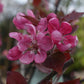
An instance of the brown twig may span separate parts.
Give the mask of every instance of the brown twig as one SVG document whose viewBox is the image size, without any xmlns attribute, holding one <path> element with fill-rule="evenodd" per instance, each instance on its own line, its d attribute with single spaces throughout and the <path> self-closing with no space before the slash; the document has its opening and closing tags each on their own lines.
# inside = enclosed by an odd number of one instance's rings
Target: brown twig
<svg viewBox="0 0 84 84">
<path fill-rule="evenodd" d="M 61 1 L 62 0 L 56 0 L 55 7 L 55 12 L 57 15 L 59 5 Z"/>
<path fill-rule="evenodd" d="M 64 64 L 63 70 L 64 70 L 70 66 L 70 65 L 74 63 L 74 60 L 71 58 L 69 61 Z"/>
<path fill-rule="evenodd" d="M 28 79 L 27 84 L 30 84 L 30 82 L 35 71 L 35 66 L 33 64 L 29 64 L 31 65 L 29 66 L 26 74 L 28 75 L 26 75 L 27 79 Z M 28 76 L 29 77 L 27 77 L 27 76 Z"/>
<path fill-rule="evenodd" d="M 46 77 L 41 81 L 37 84 L 40 84 L 45 81 L 48 80 L 49 80 L 58 73 L 55 71 L 52 72 Z"/>
</svg>

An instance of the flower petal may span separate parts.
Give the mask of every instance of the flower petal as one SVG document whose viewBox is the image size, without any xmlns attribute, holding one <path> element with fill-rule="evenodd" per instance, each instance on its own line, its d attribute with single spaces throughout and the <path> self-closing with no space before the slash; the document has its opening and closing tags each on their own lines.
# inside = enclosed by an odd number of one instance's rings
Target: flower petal
<svg viewBox="0 0 84 84">
<path fill-rule="evenodd" d="M 38 42 L 46 35 L 44 33 L 40 32 L 38 34 L 37 32 L 36 39 Z"/>
<path fill-rule="evenodd" d="M 49 20 L 48 27 L 49 32 L 51 33 L 55 30 L 58 30 L 59 28 L 59 20 L 57 18 L 53 18 Z"/>
<path fill-rule="evenodd" d="M 19 13 L 15 16 L 17 17 L 14 17 L 13 22 L 17 28 L 18 29 L 24 29 L 24 25 L 27 23 L 32 23 L 30 21 L 23 17 L 25 15 L 23 13 Z"/>
<path fill-rule="evenodd" d="M 34 25 L 30 24 L 26 24 L 25 27 L 25 28 L 29 34 L 33 35 L 34 37 L 36 34 L 36 30 Z"/>
<path fill-rule="evenodd" d="M 64 42 L 63 40 L 64 44 L 66 44 L 70 43 L 72 48 L 76 46 L 78 42 L 78 40 L 77 36 L 68 35 L 64 37 Z"/>
<path fill-rule="evenodd" d="M 61 51 L 63 52 L 70 49 L 71 48 L 75 47 L 77 45 L 78 41 L 77 36 L 68 35 L 64 37 L 63 43 L 59 42 L 57 45 L 57 48 Z"/>
<path fill-rule="evenodd" d="M 60 29 L 58 30 L 64 35 L 68 34 L 72 32 L 72 28 L 70 24 L 67 22 L 62 22 L 61 25 Z"/>
<path fill-rule="evenodd" d="M 51 37 L 55 44 L 56 43 L 57 43 L 63 39 L 63 37 L 61 33 L 62 32 L 60 32 L 56 30 L 51 33 Z"/>
<path fill-rule="evenodd" d="M 27 15 L 32 17 L 35 18 L 35 16 L 33 12 L 31 12 L 33 11 L 28 9 L 27 11 Z"/>
<path fill-rule="evenodd" d="M 9 36 L 12 38 L 16 39 L 18 41 L 22 39 L 22 34 L 17 32 L 12 32 L 8 34 L 10 35 Z"/>
<path fill-rule="evenodd" d="M 30 52 L 32 51 L 27 51 L 26 53 L 22 55 L 23 56 L 19 59 L 22 63 L 27 64 L 31 64 L 29 63 L 33 62 L 34 58 L 34 53 Z"/>
<path fill-rule="evenodd" d="M 70 43 L 65 45 L 64 44 L 60 44 L 56 45 L 58 49 L 62 52 L 63 52 L 70 49 L 71 48 L 71 44 Z"/>
<path fill-rule="evenodd" d="M 44 32 L 47 28 L 47 18 L 41 18 L 41 19 L 37 27 L 37 30 L 41 32 Z"/>
<path fill-rule="evenodd" d="M 58 16 L 54 13 L 50 13 L 47 17 L 48 22 L 51 18 L 56 18 Z"/>
<path fill-rule="evenodd" d="M 13 48 L 9 50 L 7 57 L 9 60 L 18 60 L 21 56 L 22 52 L 19 50 L 17 46 L 13 47 Z"/>
<path fill-rule="evenodd" d="M 44 36 L 38 43 L 39 48 L 45 50 L 43 51 L 47 51 L 53 48 L 53 43 L 52 39 L 48 36 Z"/>
<path fill-rule="evenodd" d="M 17 46 L 18 46 L 20 51 L 24 51 L 30 47 L 31 45 L 31 39 L 29 38 L 25 38 L 27 39 L 23 39 L 18 42 Z"/>
<path fill-rule="evenodd" d="M 46 52 L 42 50 L 38 50 L 38 52 L 35 56 L 34 59 L 36 63 L 42 63 L 46 60 L 47 56 Z"/>
</svg>

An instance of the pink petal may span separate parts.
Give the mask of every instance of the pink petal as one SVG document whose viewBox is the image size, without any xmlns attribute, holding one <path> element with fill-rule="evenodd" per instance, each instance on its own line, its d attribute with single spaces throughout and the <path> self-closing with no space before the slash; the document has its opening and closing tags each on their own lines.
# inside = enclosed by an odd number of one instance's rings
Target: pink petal
<svg viewBox="0 0 84 84">
<path fill-rule="evenodd" d="M 58 16 L 54 13 L 50 13 L 47 17 L 48 22 L 51 18 L 56 18 Z"/>
<path fill-rule="evenodd" d="M 22 52 L 19 50 L 17 46 L 13 47 L 13 48 L 9 50 L 7 57 L 9 60 L 18 60 L 21 56 Z"/>
<path fill-rule="evenodd" d="M 17 32 L 12 32 L 8 34 L 10 35 L 9 36 L 12 38 L 16 39 L 18 41 L 22 39 L 22 34 Z"/>
<path fill-rule="evenodd" d="M 30 24 L 26 24 L 25 27 L 25 28 L 29 34 L 33 35 L 34 37 L 36 34 L 36 29 L 34 25 Z"/>
<path fill-rule="evenodd" d="M 58 30 L 59 28 L 59 20 L 57 18 L 53 18 L 49 20 L 48 27 L 49 32 L 51 33 L 55 30 Z"/>
<path fill-rule="evenodd" d="M 62 22 L 61 26 L 59 30 L 63 35 L 68 34 L 72 32 L 72 29 L 71 25 L 67 22 Z"/>
<path fill-rule="evenodd" d="M 17 28 L 18 29 L 24 29 L 24 25 L 27 23 L 32 23 L 30 21 L 23 17 L 25 15 L 23 13 L 19 13 L 15 16 L 17 17 L 14 17 L 13 22 Z"/>
<path fill-rule="evenodd" d="M 44 49 L 42 50 L 47 51 L 53 48 L 53 42 L 49 36 L 44 36 L 38 43 L 39 48 Z"/>
<path fill-rule="evenodd" d="M 43 32 L 47 29 L 47 18 L 41 18 L 41 19 L 37 27 L 37 30 Z"/>
<path fill-rule="evenodd" d="M 62 34 L 58 31 L 56 30 L 51 33 L 51 37 L 54 42 L 55 43 L 56 43 L 62 40 L 63 38 Z"/>
<path fill-rule="evenodd" d="M 78 42 L 78 40 L 77 36 L 68 35 L 64 37 L 64 42 L 63 40 L 64 44 L 66 44 L 70 43 L 72 48 L 76 46 Z"/>
<path fill-rule="evenodd" d="M 27 39 L 23 39 L 18 42 L 17 46 L 18 46 L 20 51 L 24 51 L 28 49 L 31 45 L 31 39 L 29 38 L 25 38 Z"/>
<path fill-rule="evenodd" d="M 35 16 L 33 12 L 31 12 L 33 11 L 28 9 L 27 11 L 27 15 L 32 17 L 35 18 Z"/>
<path fill-rule="evenodd" d="M 23 54 L 21 58 L 19 59 L 22 63 L 27 64 L 31 64 L 29 63 L 33 62 L 34 58 L 34 53 L 30 51 L 28 51 L 24 54 Z"/>
<path fill-rule="evenodd" d="M 3 5 L 0 1 L 0 13 L 3 12 Z"/>
<path fill-rule="evenodd" d="M 15 16 L 13 19 L 13 22 L 17 29 L 23 29 L 22 25 L 19 24 L 17 19 L 16 18 Z"/>
<path fill-rule="evenodd" d="M 63 52 L 70 49 L 71 48 L 71 44 L 70 43 L 65 45 L 63 44 L 58 44 L 57 47 L 61 52 Z"/>
<path fill-rule="evenodd" d="M 37 32 L 36 39 L 39 43 L 40 39 L 42 39 L 45 35 L 45 34 L 41 32 L 39 32 L 38 34 Z"/>
<path fill-rule="evenodd" d="M 36 63 L 42 63 L 46 60 L 47 56 L 47 53 L 45 51 L 41 50 L 40 49 L 36 55 L 35 55 L 34 59 Z"/>
<path fill-rule="evenodd" d="M 31 37 L 29 35 L 25 34 L 23 36 L 22 34 L 22 39 L 27 39 L 31 40 Z"/>
<path fill-rule="evenodd" d="M 77 36 L 68 35 L 64 37 L 63 44 L 60 42 L 57 44 L 57 48 L 61 51 L 63 52 L 70 49 L 71 48 L 75 47 L 77 45 L 78 41 Z"/>
</svg>

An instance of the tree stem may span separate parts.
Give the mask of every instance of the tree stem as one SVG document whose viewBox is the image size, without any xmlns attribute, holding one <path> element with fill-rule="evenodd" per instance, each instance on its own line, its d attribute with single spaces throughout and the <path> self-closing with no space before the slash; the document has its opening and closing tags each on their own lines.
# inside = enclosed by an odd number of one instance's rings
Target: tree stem
<svg viewBox="0 0 84 84">
<path fill-rule="evenodd" d="M 55 7 L 55 12 L 57 15 L 59 5 L 61 1 L 62 0 L 56 0 Z"/>
</svg>

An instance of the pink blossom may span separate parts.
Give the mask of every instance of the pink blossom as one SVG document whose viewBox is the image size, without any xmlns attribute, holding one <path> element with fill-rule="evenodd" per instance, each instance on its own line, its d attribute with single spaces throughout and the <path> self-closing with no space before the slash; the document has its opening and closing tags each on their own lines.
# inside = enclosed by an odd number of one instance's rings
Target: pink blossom
<svg viewBox="0 0 84 84">
<path fill-rule="evenodd" d="M 0 13 L 3 12 L 3 5 L 0 1 Z"/>
<path fill-rule="evenodd" d="M 17 29 L 24 29 L 24 25 L 27 23 L 29 23 L 31 22 L 26 19 L 27 18 L 22 17 L 25 15 L 23 13 L 19 13 L 15 16 L 17 17 L 14 17 L 13 22 L 15 25 Z"/>
<path fill-rule="evenodd" d="M 10 48 L 7 58 L 11 60 L 15 60 L 19 59 L 22 63 L 28 64 L 34 61 L 36 62 L 34 63 L 43 63 L 47 57 L 47 51 L 48 51 L 53 48 L 53 41 L 52 41 L 50 36 L 46 35 L 48 33 L 46 29 L 47 29 L 47 19 L 45 18 L 41 18 L 41 19 L 37 26 L 33 26 L 35 25 L 29 23 L 29 21 L 28 23 L 24 17 L 24 20 L 22 16 L 20 16 L 20 19 L 17 19 L 19 17 L 17 15 L 17 18 L 14 18 L 18 20 L 13 21 L 17 24 L 15 24 L 18 29 L 22 29 L 26 30 L 28 34 L 24 34 L 16 32 L 13 32 L 9 33 L 9 36 L 12 38 L 16 39 L 18 42 L 17 41 L 17 46 L 12 48 L 11 50 Z M 27 13 L 32 15 L 33 18 L 34 16 L 32 12 L 32 11 L 29 10 L 28 12 L 30 13 Z M 24 26 L 24 28 L 21 28 L 20 26 L 22 25 L 22 27 Z M 21 25 L 18 23 L 23 22 L 25 23 L 21 23 Z"/>
<path fill-rule="evenodd" d="M 56 18 L 58 16 L 54 13 L 49 13 L 51 14 L 48 14 L 47 18 L 48 22 L 51 18 Z"/>
<path fill-rule="evenodd" d="M 15 60 L 19 58 L 19 60 L 23 63 L 29 64 L 30 63 L 34 60 L 36 63 L 40 63 L 44 62 L 47 56 L 47 51 L 51 49 L 52 49 L 53 45 L 51 38 L 48 36 L 42 35 L 44 36 L 39 39 L 38 36 L 39 35 L 41 34 L 36 34 L 35 39 L 34 37 L 30 38 L 32 37 L 29 37 L 29 35 L 22 35 L 22 39 L 20 41 L 19 39 L 17 45 L 18 51 L 15 56 L 13 53 L 12 55 L 12 53 L 14 49 L 11 50 L 10 48 L 9 53 L 7 57 L 11 60 Z M 9 34 L 11 37 L 16 38 L 14 37 L 12 37 L 15 35 L 13 34 L 16 32 L 13 32 Z M 19 51 L 23 53 L 19 55 L 17 55 Z M 18 33 L 17 38 L 19 34 L 20 33 Z M 17 57 L 17 58 L 14 57 L 18 56 Z M 12 36 L 12 33 L 13 35 L 13 36 Z"/>
<path fill-rule="evenodd" d="M 31 24 L 31 22 L 24 17 L 26 15 L 22 13 L 18 13 L 16 16 L 15 18 L 14 16 L 13 22 L 15 25 L 17 29 L 24 29 L 26 24 Z M 31 10 L 27 10 L 27 15 L 32 17 L 35 18 L 35 17 L 32 11 Z"/>
<path fill-rule="evenodd" d="M 26 34 L 19 33 L 17 32 L 13 32 L 9 33 L 9 35 L 12 39 L 13 38 L 17 40 L 17 45 L 11 49 L 9 51 L 7 57 L 10 60 L 17 60 L 19 59 L 22 63 L 29 64 L 34 61 L 35 63 L 39 63 L 39 64 L 44 62 L 46 60 L 47 56 L 47 52 L 51 50 L 53 47 L 53 46 L 57 45 L 56 46 L 59 50 L 63 52 L 72 48 L 76 46 L 78 42 L 77 36 L 73 36 L 69 34 L 72 32 L 72 28 L 70 24 L 67 22 L 63 22 L 60 24 L 58 19 L 56 15 L 57 14 L 51 13 L 46 17 L 48 18 L 42 18 L 40 19 L 38 24 L 37 25 L 33 25 L 31 21 L 25 18 L 23 13 L 19 13 L 15 16 L 17 17 L 14 17 L 13 21 L 18 30 L 22 29 L 26 31 Z M 27 13 L 27 15 L 32 17 L 35 18 L 36 18 L 32 11 L 30 10 L 28 10 Z"/>
<path fill-rule="evenodd" d="M 17 46 L 13 47 L 13 48 L 9 50 L 7 57 L 9 60 L 18 60 L 21 56 L 22 52 L 19 50 Z"/>
<path fill-rule="evenodd" d="M 51 38 L 49 36 L 45 36 L 45 34 L 41 32 L 39 32 L 37 31 L 39 30 L 34 30 L 36 31 L 39 33 L 34 32 L 30 32 L 33 34 L 29 35 L 31 36 L 25 39 L 24 38 L 17 43 L 17 45 L 19 49 L 19 50 L 23 52 L 24 50 L 25 54 L 24 53 L 20 59 L 21 62 L 24 63 L 28 64 L 34 60 L 36 63 L 43 63 L 47 57 L 47 51 L 51 49 L 52 49 L 53 45 Z M 31 27 L 29 26 L 28 25 L 28 29 L 30 27 L 30 28 L 35 29 L 37 28 L 31 28 L 33 27 L 35 26 L 31 24 Z M 34 36 L 31 35 L 34 34 Z"/>
<path fill-rule="evenodd" d="M 58 18 L 54 15 L 52 18 L 52 13 L 50 14 L 47 16 L 48 20 L 48 29 L 51 35 L 52 41 L 53 39 L 54 44 L 56 44 L 57 48 L 61 51 L 63 52 L 67 50 L 76 46 L 78 42 L 77 36 L 73 36 L 68 34 L 72 32 L 72 28 L 70 24 L 67 22 L 62 22 L 60 25 Z"/>
</svg>

